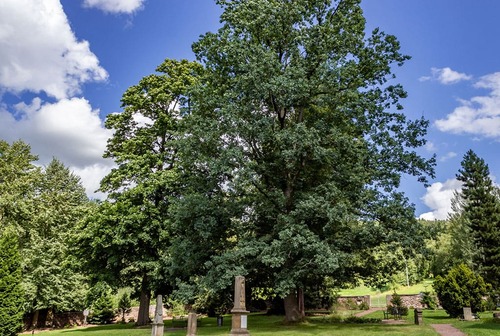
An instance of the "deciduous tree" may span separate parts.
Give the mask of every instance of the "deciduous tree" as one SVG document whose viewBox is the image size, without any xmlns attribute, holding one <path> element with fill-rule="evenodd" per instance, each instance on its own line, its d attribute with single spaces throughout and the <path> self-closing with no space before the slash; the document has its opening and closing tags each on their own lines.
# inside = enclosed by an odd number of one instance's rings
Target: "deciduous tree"
<svg viewBox="0 0 500 336">
<path fill-rule="evenodd" d="M 196 278 L 211 289 L 228 287 L 236 274 L 248 275 L 248 284 L 258 280 L 263 286 L 271 287 L 285 299 L 287 320 L 294 321 L 303 318 L 301 289 L 330 275 L 339 281 L 347 281 L 363 271 L 356 254 L 385 241 L 399 240 L 405 247 L 416 237 L 417 227 L 412 206 L 398 190 L 401 174 L 409 174 L 424 182 L 426 174 L 432 174 L 433 160 L 424 160 L 413 150 L 425 143 L 427 120 L 409 120 L 401 111 L 400 99 L 407 95 L 401 86 L 391 82 L 393 66 L 401 65 L 409 58 L 401 53 L 397 39 L 378 30 L 365 35 L 365 20 L 358 0 L 327 1 L 323 0 L 218 0 L 223 9 L 221 30 L 203 35 L 193 48 L 198 58 L 206 67 L 207 75 L 193 99 L 185 163 L 193 174 L 193 185 L 179 207 L 186 236 L 181 245 L 186 252 L 194 251 L 195 242 L 190 249 L 186 243 L 200 237 L 202 252 L 186 255 L 200 257 L 197 270 L 205 276 Z M 189 213 L 189 203 L 198 211 Z M 197 200 L 205 207 L 196 206 Z"/>
<path fill-rule="evenodd" d="M 158 73 L 144 77 L 138 84 L 129 88 L 122 97 L 124 112 L 108 115 L 105 126 L 114 131 L 113 137 L 109 139 L 105 156 L 114 159 L 117 165 L 101 182 L 101 190 L 109 193 L 108 200 L 102 204 L 87 222 L 81 242 L 89 253 L 89 265 L 108 270 L 113 282 L 136 288 L 140 293 L 140 306 L 137 324 L 142 325 L 149 322 L 149 305 L 152 290 L 159 290 L 169 282 L 160 275 L 166 273 L 159 271 L 159 263 L 169 246 L 170 208 L 171 199 L 177 197 L 178 181 L 177 163 L 178 157 L 175 141 L 184 134 L 181 125 L 182 115 L 189 106 L 186 94 L 190 87 L 196 83 L 203 68 L 197 63 L 184 60 L 178 61 L 167 59 L 156 69 Z"/>
</svg>

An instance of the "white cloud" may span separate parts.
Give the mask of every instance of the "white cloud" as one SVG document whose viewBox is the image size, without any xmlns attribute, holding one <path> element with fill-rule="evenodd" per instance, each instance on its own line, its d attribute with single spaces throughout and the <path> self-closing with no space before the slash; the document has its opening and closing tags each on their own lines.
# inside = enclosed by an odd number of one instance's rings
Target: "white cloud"
<svg viewBox="0 0 500 336">
<path fill-rule="evenodd" d="M 59 0 L 1 0 L 0 5 L 0 88 L 16 93 L 27 91 L 36 93 L 43 92 L 57 99 L 67 98 L 80 92 L 80 84 L 91 81 L 101 81 L 107 79 L 107 73 L 99 64 L 98 58 L 91 52 L 87 41 L 78 41 L 72 31 Z"/>
<path fill-rule="evenodd" d="M 454 84 L 466 80 L 471 80 L 472 76 L 464 73 L 460 73 L 455 71 L 448 67 L 443 68 L 431 68 L 432 76 L 424 76 L 420 78 L 420 81 L 435 80 L 445 85 Z"/>
<path fill-rule="evenodd" d="M 459 100 L 460 105 L 451 113 L 447 115 L 445 119 L 437 120 L 435 124 L 440 131 L 458 134 L 466 133 L 491 138 L 500 139 L 500 72 L 496 72 L 482 77 L 474 86 L 478 88 L 491 90 L 488 96 L 478 96 L 474 97 L 469 100 Z"/>
<path fill-rule="evenodd" d="M 429 141 L 427 141 L 427 143 L 425 145 L 425 149 L 430 152 L 436 152 L 437 150 L 437 148 L 433 142 Z"/>
<path fill-rule="evenodd" d="M 11 142 L 20 138 L 31 145 L 33 153 L 39 156 L 39 164 L 46 165 L 54 156 L 63 162 L 82 178 L 82 183 L 92 197 L 97 197 L 92 193 L 97 189 L 99 180 L 106 175 L 115 164 L 111 161 L 102 158 L 108 138 L 112 135 L 111 131 L 104 128 L 97 110 L 93 110 L 88 101 L 82 98 L 63 99 L 55 103 L 43 103 L 39 98 L 35 98 L 30 104 L 21 103 L 16 105 L 16 111 L 0 110 L 0 133 L 3 139 Z"/>
<path fill-rule="evenodd" d="M 439 182 L 434 183 L 428 188 L 426 194 L 421 198 L 424 202 L 432 211 L 420 215 L 419 218 L 423 219 L 432 220 L 441 220 L 446 219 L 448 215 L 451 211 L 451 200 L 453 197 L 455 191 L 461 189 L 461 182 L 455 179 L 449 179 L 443 183 Z"/>
<path fill-rule="evenodd" d="M 457 153 L 453 152 L 449 152 L 444 155 L 445 156 L 440 157 L 439 161 L 441 162 L 445 162 L 446 161 L 457 156 Z"/>
<path fill-rule="evenodd" d="M 96 8 L 108 13 L 126 13 L 130 14 L 137 11 L 141 9 L 145 0 L 84 0 L 84 6 Z"/>
</svg>

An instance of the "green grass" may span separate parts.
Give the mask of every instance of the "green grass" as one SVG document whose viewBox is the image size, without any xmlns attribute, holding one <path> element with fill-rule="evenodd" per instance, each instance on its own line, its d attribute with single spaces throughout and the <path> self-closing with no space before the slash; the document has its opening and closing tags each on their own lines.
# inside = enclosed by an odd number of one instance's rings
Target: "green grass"
<svg viewBox="0 0 500 336">
<path fill-rule="evenodd" d="M 461 321 L 456 318 L 450 318 L 444 310 L 423 310 L 423 321 L 425 326 L 429 326 L 432 324 L 451 324 L 468 335 L 473 336 L 500 336 L 500 322 L 493 321 L 492 312 L 486 312 L 480 313 L 481 320 L 477 321 Z M 377 318 L 383 318 L 383 311 L 377 311 L 366 316 L 366 317 Z M 403 318 L 409 323 L 413 323 L 413 312 L 410 311 L 409 315 Z"/>
<path fill-rule="evenodd" d="M 495 323 L 490 319 L 491 313 L 483 313 L 480 322 L 465 322 L 449 318 L 443 310 L 434 311 L 424 310 L 424 325 L 419 326 L 413 325 L 413 311 L 406 318 L 407 324 L 394 325 L 382 324 L 362 324 L 324 323 L 324 317 L 310 317 L 307 322 L 295 325 L 286 325 L 282 323 L 284 317 L 253 314 L 248 317 L 249 333 L 254 336 L 292 336 L 296 335 L 305 336 L 328 336 L 332 335 L 339 336 L 407 336 L 411 335 L 426 336 L 439 336 L 431 327 L 430 324 L 448 323 L 453 325 L 471 336 L 500 336 L 500 323 Z M 150 336 L 152 327 L 135 328 L 132 324 L 118 324 L 113 325 L 61 330 L 39 333 L 44 336 Z M 224 327 L 217 327 L 215 318 L 204 318 L 198 330 L 197 335 L 227 336 L 230 332 L 231 316 L 224 316 Z M 165 335 L 182 336 L 186 335 L 186 329 L 173 331 L 169 329 L 171 321 L 165 321 Z M 383 318 L 382 311 L 377 311 L 365 317 Z"/>
<path fill-rule="evenodd" d="M 251 315 L 248 322 L 250 334 L 256 336 L 291 336 L 295 335 L 308 336 L 327 336 L 331 335 L 342 336 L 360 335 L 367 336 L 405 336 L 409 335 L 432 336 L 438 335 L 428 326 L 402 325 L 366 324 L 361 325 L 349 324 L 335 324 L 321 323 L 319 318 L 311 318 L 307 322 L 296 325 L 285 325 L 282 323 L 283 317 L 256 315 Z M 146 328 L 136 328 L 130 324 L 125 325 L 117 325 L 103 326 L 43 332 L 43 336 L 118 336 L 148 336 L 152 333 L 150 327 Z M 224 327 L 217 327 L 215 319 L 208 318 L 203 319 L 202 326 L 198 328 L 198 335 L 227 336 L 230 331 L 230 316 L 225 316 Z M 171 331 L 166 329 L 164 335 L 176 335 L 174 336 L 186 335 L 186 330 Z M 168 327 L 170 321 L 166 321 L 166 327 Z"/>
</svg>

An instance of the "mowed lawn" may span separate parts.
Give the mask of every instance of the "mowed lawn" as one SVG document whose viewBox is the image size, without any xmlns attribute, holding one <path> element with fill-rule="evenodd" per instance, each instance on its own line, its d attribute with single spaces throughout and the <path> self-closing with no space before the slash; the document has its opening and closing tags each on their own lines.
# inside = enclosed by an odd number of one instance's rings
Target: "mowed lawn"
<svg viewBox="0 0 500 336">
<path fill-rule="evenodd" d="M 480 322 L 465 322 L 449 318 L 443 310 L 433 311 L 425 310 L 424 315 L 424 325 L 419 326 L 413 325 L 413 312 L 406 318 L 407 324 L 359 324 L 325 323 L 325 317 L 310 318 L 307 322 L 296 325 L 283 325 L 283 316 L 250 315 L 248 321 L 248 329 L 251 335 L 257 336 L 261 335 L 286 336 L 300 335 L 307 336 L 319 335 L 324 336 L 351 336 L 355 335 L 366 336 L 398 335 L 405 336 L 411 335 L 424 336 L 434 336 L 438 335 L 429 324 L 450 323 L 471 336 L 500 336 L 500 323 L 493 322 L 491 313 L 483 313 Z M 151 336 L 151 327 L 136 328 L 131 324 L 116 324 L 104 326 L 95 326 L 83 328 L 38 332 L 34 333 L 46 336 L 56 335 L 65 336 Z M 228 336 L 231 328 L 231 316 L 224 316 L 224 326 L 218 328 L 214 318 L 203 318 L 197 334 L 201 336 L 206 335 Z M 186 335 L 186 329 L 170 330 L 170 323 L 167 319 L 165 323 L 165 335 Z M 382 311 L 378 311 L 366 316 L 379 318 L 383 317 Z"/>
</svg>

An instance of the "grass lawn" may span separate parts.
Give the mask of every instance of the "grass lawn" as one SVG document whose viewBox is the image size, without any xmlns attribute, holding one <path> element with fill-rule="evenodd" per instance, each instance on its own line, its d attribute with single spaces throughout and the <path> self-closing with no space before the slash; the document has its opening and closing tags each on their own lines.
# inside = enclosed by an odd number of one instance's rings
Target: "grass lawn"
<svg viewBox="0 0 500 336">
<path fill-rule="evenodd" d="M 422 336 L 435 336 L 439 335 L 430 327 L 430 324 L 440 324 L 445 323 L 453 325 L 471 336 L 500 336 L 500 323 L 492 322 L 491 313 L 483 313 L 480 321 L 474 322 L 466 322 L 449 318 L 443 310 L 434 311 L 426 310 L 424 314 L 424 325 L 419 326 L 413 325 L 413 311 L 406 318 L 408 324 L 353 324 L 335 323 L 331 324 L 322 322 L 323 317 L 312 317 L 307 322 L 296 325 L 282 325 L 283 317 L 277 316 L 268 316 L 253 314 L 249 316 L 248 322 L 250 334 L 256 336 L 291 336 L 295 335 L 308 336 L 385 336 L 407 336 L 411 335 Z M 151 335 L 151 327 L 136 328 L 131 324 L 115 324 L 117 325 L 97 326 L 74 329 L 68 329 L 34 333 L 46 336 L 147 336 Z M 197 335 L 227 336 L 230 332 L 231 316 L 224 316 L 224 327 L 217 327 L 215 318 L 204 318 L 198 330 Z M 186 336 L 186 329 L 169 330 L 171 321 L 165 321 L 165 335 Z M 383 318 L 383 311 L 377 311 L 365 317 Z"/>
<path fill-rule="evenodd" d="M 477 321 L 461 321 L 455 318 L 450 318 L 444 310 L 424 310 L 423 315 L 423 321 L 425 326 L 430 326 L 430 324 L 451 324 L 465 333 L 470 336 L 500 336 L 500 322 L 494 322 L 492 316 L 492 312 L 488 312 L 480 313 L 481 320 Z M 383 311 L 377 311 L 373 313 L 366 316 L 366 317 L 379 318 L 383 318 Z M 410 311 L 409 315 L 404 318 L 409 322 L 407 323 L 413 323 L 413 312 Z"/>
<path fill-rule="evenodd" d="M 291 336 L 295 335 L 312 336 L 316 335 L 327 336 L 333 335 L 338 336 L 350 336 L 354 335 L 373 336 L 405 336 L 409 335 L 430 336 L 434 336 L 438 335 L 429 326 L 401 325 L 369 324 L 331 324 L 319 322 L 320 318 L 316 319 L 312 318 L 308 322 L 297 325 L 282 325 L 283 317 L 274 316 L 252 315 L 248 319 L 249 330 L 250 334 L 256 336 L 265 335 L 282 336 Z M 147 336 L 151 335 L 151 328 L 135 328 L 132 324 L 122 325 L 118 324 L 116 325 L 102 326 L 42 332 L 39 333 L 44 336 Z M 225 316 L 223 327 L 217 327 L 215 319 L 211 318 L 207 318 L 203 319 L 202 324 L 198 329 L 198 336 L 208 335 L 227 336 L 230 331 L 230 316 Z M 168 330 L 170 321 L 166 321 L 165 326 L 166 326 L 165 335 L 170 335 L 183 336 L 187 334 L 185 329 L 173 331 Z"/>
</svg>

